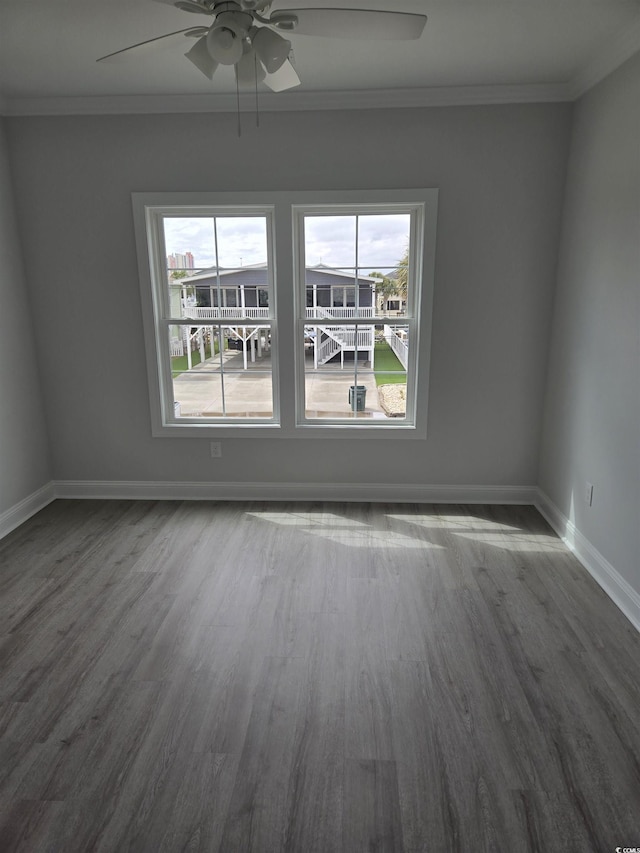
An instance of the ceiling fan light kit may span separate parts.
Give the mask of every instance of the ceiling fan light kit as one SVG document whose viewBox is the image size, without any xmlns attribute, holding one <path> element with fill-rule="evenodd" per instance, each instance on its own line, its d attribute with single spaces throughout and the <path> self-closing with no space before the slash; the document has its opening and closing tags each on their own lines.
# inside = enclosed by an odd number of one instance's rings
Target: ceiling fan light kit
<svg viewBox="0 0 640 853">
<path fill-rule="evenodd" d="M 211 81 L 218 66 L 218 62 L 213 59 L 207 45 L 207 36 L 201 37 L 185 55 L 193 64 L 199 70 Z"/>
<path fill-rule="evenodd" d="M 217 16 L 206 37 L 206 44 L 213 59 L 217 62 L 224 65 L 236 65 L 243 56 L 243 42 L 247 35 L 252 22 L 251 16 L 243 12 L 225 11 Z"/>
<path fill-rule="evenodd" d="M 256 85 L 262 81 L 275 93 L 300 85 L 300 80 L 290 60 L 292 43 L 276 31 L 300 35 L 363 40 L 419 39 L 427 20 L 425 15 L 411 13 L 356 9 L 329 8 L 282 9 L 271 12 L 271 0 L 155 0 L 183 11 L 214 17 L 210 27 L 198 27 L 179 30 L 132 46 L 101 57 L 98 62 L 117 59 L 133 51 L 155 45 L 165 39 L 182 34 L 198 40 L 184 55 L 204 75 L 211 81 L 219 65 L 234 66 L 237 85 Z"/>
<path fill-rule="evenodd" d="M 251 42 L 260 61 L 263 65 L 267 73 L 274 73 L 279 70 L 290 55 L 291 49 L 291 42 L 285 39 L 277 33 L 267 27 L 263 27 L 256 30 Z"/>
</svg>

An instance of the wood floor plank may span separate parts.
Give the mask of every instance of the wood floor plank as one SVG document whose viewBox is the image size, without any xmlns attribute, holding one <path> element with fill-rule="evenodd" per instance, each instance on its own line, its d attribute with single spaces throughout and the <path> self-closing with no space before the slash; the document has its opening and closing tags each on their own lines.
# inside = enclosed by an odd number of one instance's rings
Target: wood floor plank
<svg viewBox="0 0 640 853">
<path fill-rule="evenodd" d="M 601 846 L 601 834 L 597 832 L 593 833 L 587 823 L 577 817 L 569 796 L 563 793 L 524 790 L 512 792 L 525 831 L 523 837 L 526 845 L 525 849 L 534 853 L 549 853 L 553 851 L 615 850 L 618 844 L 605 847 Z"/>
<path fill-rule="evenodd" d="M 390 688 L 389 665 L 383 626 L 382 596 L 386 588 L 385 584 L 378 579 L 350 578 L 348 587 L 347 634 L 346 656 L 347 666 L 345 716 L 346 734 L 345 755 L 350 759 L 393 760 L 394 756 L 392 733 L 393 706 Z"/>
<path fill-rule="evenodd" d="M 355 853 L 401 853 L 405 850 L 403 838 L 395 761 L 357 760 L 349 759 L 346 763 L 343 850 Z"/>
<path fill-rule="evenodd" d="M 513 666 L 519 673 L 524 692 L 546 736 L 548 759 L 557 769 L 555 786 L 546 785 L 547 792 L 568 792 L 575 814 L 587 827 L 608 827 L 607 832 L 616 831 L 623 836 L 637 831 L 637 805 L 640 801 L 640 736 L 636 716 L 631 720 L 620 704 L 612 699 L 611 691 L 585 653 L 580 641 L 553 600 L 540 591 L 540 585 L 527 573 L 510 578 L 502 574 L 498 581 L 491 573 L 482 571 L 477 576 L 504 637 Z M 526 594 L 531 586 L 537 594 Z"/>
<path fill-rule="evenodd" d="M 436 745 L 437 731 L 436 726 L 437 712 L 428 665 L 424 661 L 400 660 L 390 666 L 391 686 L 395 709 L 403 709 L 393 715 L 393 739 L 403 839 L 407 850 L 446 850 L 453 833 L 447 819 L 443 781 Z"/>
<path fill-rule="evenodd" d="M 221 849 L 222 835 L 236 776 L 239 756 L 204 753 L 195 762 L 191 755 L 175 799 L 164 803 L 165 809 L 159 813 L 165 817 L 151 822 L 150 830 L 140 849 L 141 853 L 173 853 L 177 851 L 214 851 Z M 156 845 L 154 837 L 158 824 L 164 831 L 160 844 Z"/>
<path fill-rule="evenodd" d="M 307 853 L 319 853 L 341 849 L 343 822 L 345 734 L 345 677 L 346 671 L 345 648 L 346 630 L 344 617 L 339 613 L 316 613 L 312 615 L 312 639 L 301 689 L 294 738 L 293 756 L 289 782 L 290 811 L 284 843 L 284 849 L 291 852 L 303 850 Z"/>
<path fill-rule="evenodd" d="M 352 853 L 359 850 L 446 853 L 453 851 L 602 851 L 637 842 L 640 789 L 640 637 L 531 507 L 443 506 L 339 503 L 56 501 L 0 543 L 0 850 L 30 853 L 195 853 Z"/>
<path fill-rule="evenodd" d="M 279 577 L 271 575 L 262 579 L 260 583 L 260 596 L 254 619 L 250 624 L 243 625 L 232 639 L 230 647 L 221 646 L 217 649 L 224 653 L 224 658 L 214 657 L 215 663 L 212 675 L 212 687 L 209 693 L 211 705 L 202 727 L 195 749 L 199 751 L 209 750 L 222 754 L 234 754 L 242 752 L 250 719 L 252 714 L 255 695 L 264 672 L 265 659 L 270 651 L 268 640 L 272 633 L 275 614 L 282 595 L 283 583 Z"/>
<path fill-rule="evenodd" d="M 34 851 L 44 851 L 51 848 L 50 842 L 53 829 L 63 808 L 63 804 L 58 802 L 46 802 L 38 800 L 23 800 L 15 799 L 7 808 L 0 811 L 1 818 L 0 827 L 0 849 L 5 853 L 34 853 Z"/>
<path fill-rule="evenodd" d="M 96 850 L 143 850 L 154 838 L 157 850 L 169 826 L 171 810 L 181 791 L 185 778 L 194 764 L 198 764 L 202 756 L 195 756 L 193 748 L 198 732 L 198 727 L 191 712 L 192 706 L 197 699 L 198 677 L 186 671 L 182 678 L 163 684 L 155 705 L 153 717 L 149 722 L 144 738 L 137 749 L 126 778 L 122 778 L 110 818 L 102 831 Z M 188 824 L 200 813 L 195 808 L 195 815 L 188 816 Z M 209 762 L 205 761 L 208 777 L 214 768 L 208 768 Z M 222 801 L 225 805 L 228 801 L 223 794 Z"/>
<path fill-rule="evenodd" d="M 117 501 L 101 502 L 92 502 L 92 506 L 80 509 L 84 501 L 56 501 L 46 507 L 26 524 L 15 530 L 0 542 L 0 594 L 4 595 L 13 583 L 29 576 L 49 577 L 61 567 L 75 562 L 88 548 L 92 548 L 99 537 L 101 530 L 112 531 L 113 525 L 130 509 L 130 502 L 125 503 Z"/>
<path fill-rule="evenodd" d="M 265 658 L 262 677 L 255 694 L 252 713 L 239 763 L 221 845 L 221 850 L 254 851 L 278 851 L 284 849 L 290 806 L 289 774 L 293 756 L 293 733 L 298 712 L 298 704 L 304 673 L 304 661 L 300 658 Z"/>
</svg>

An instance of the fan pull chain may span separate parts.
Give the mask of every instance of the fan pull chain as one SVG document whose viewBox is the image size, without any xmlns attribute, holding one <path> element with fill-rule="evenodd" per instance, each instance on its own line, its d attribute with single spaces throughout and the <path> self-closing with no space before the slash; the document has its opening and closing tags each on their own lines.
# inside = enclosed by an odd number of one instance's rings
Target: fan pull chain
<svg viewBox="0 0 640 853">
<path fill-rule="evenodd" d="M 258 87 L 257 64 L 257 56 L 254 51 L 254 60 L 255 82 L 255 96 L 256 118 L 256 126 L 258 129 L 260 125 L 259 116 L 259 110 Z"/>
<path fill-rule="evenodd" d="M 237 130 L 238 138 L 242 137 L 241 136 L 241 125 L 240 104 L 239 85 L 238 76 L 236 72 L 236 85 L 237 107 Z"/>
</svg>

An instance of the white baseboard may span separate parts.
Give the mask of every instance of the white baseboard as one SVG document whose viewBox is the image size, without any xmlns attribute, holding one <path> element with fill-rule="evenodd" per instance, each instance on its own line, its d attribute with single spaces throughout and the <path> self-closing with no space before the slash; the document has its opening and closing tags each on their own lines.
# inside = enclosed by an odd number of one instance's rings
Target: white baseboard
<svg viewBox="0 0 640 853">
<path fill-rule="evenodd" d="M 406 503 L 533 504 L 538 496 L 536 487 L 448 485 L 375 484 L 269 483 L 109 481 L 65 481 L 54 482 L 55 496 L 59 498 L 114 499 L 188 500 L 345 501 Z"/>
<path fill-rule="evenodd" d="M 0 539 L 7 535 L 55 499 L 54 483 L 50 482 L 45 485 L 22 500 L 6 511 L 0 514 Z"/>
<path fill-rule="evenodd" d="M 638 631 L 640 632 L 640 593 L 635 590 L 561 511 L 544 492 L 539 489 L 535 503 L 536 507 L 570 550 Z"/>
</svg>

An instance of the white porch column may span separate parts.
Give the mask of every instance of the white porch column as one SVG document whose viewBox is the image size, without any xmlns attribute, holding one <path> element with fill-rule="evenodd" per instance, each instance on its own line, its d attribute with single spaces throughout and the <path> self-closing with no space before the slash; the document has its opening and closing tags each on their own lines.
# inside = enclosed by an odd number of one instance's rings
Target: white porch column
<svg viewBox="0 0 640 853">
<path fill-rule="evenodd" d="M 250 351 L 251 363 L 255 363 L 256 358 L 255 351 L 255 338 L 252 336 L 250 339 Z"/>
<path fill-rule="evenodd" d="M 187 356 L 188 370 L 192 370 L 192 361 L 191 340 L 190 327 L 183 327 L 185 330 L 186 348 Z"/>
<path fill-rule="evenodd" d="M 200 358 L 201 363 L 204 363 L 206 356 L 205 347 L 203 327 L 199 327 L 198 332 L 198 339 Z"/>
<path fill-rule="evenodd" d="M 242 341 L 243 343 L 243 365 L 245 370 L 247 370 L 248 366 L 247 359 L 247 340 L 243 333 Z"/>
</svg>

